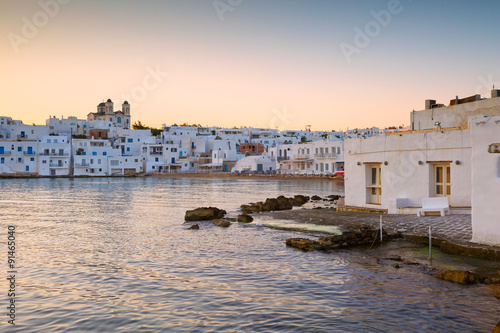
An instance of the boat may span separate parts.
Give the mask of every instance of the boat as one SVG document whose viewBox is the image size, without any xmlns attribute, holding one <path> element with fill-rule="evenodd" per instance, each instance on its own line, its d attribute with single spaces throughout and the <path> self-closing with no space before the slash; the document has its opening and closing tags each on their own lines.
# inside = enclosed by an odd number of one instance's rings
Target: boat
<svg viewBox="0 0 500 333">
<path fill-rule="evenodd" d="M 329 176 L 329 179 L 343 179 L 344 177 L 344 171 L 336 171 L 334 174 Z"/>
</svg>

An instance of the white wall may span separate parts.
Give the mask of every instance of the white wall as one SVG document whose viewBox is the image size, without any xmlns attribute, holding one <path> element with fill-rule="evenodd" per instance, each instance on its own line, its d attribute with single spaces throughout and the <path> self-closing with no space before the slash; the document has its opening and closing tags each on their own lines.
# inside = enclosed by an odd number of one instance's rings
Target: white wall
<svg viewBox="0 0 500 333">
<path fill-rule="evenodd" d="M 451 177 L 451 187 L 450 206 L 471 206 L 471 148 L 469 130 L 458 130 L 454 131 L 423 133 L 404 133 L 379 137 L 349 139 L 345 141 L 345 187 L 346 205 L 371 208 L 388 209 L 393 198 L 407 198 L 411 206 L 416 207 L 420 206 L 422 198 L 433 196 L 433 162 L 450 161 Z M 367 173 L 368 163 L 381 163 L 381 176 L 382 196 L 381 205 L 367 204 Z M 383 163 L 387 161 L 387 166 Z"/>
<path fill-rule="evenodd" d="M 438 108 L 412 112 L 414 130 L 429 129 L 436 128 L 435 122 L 440 122 L 442 127 L 453 127 L 467 124 L 469 116 L 486 114 L 495 115 L 500 115 L 500 98 L 491 98 L 473 102 Z"/>
<path fill-rule="evenodd" d="M 494 143 L 500 144 L 500 117 L 480 117 L 472 119 L 471 129 L 472 151 L 472 219 L 473 237 L 472 241 L 494 245 L 500 245 L 500 153 L 488 153 L 488 147 Z M 475 125 L 475 124 L 483 121 L 486 123 Z"/>
</svg>

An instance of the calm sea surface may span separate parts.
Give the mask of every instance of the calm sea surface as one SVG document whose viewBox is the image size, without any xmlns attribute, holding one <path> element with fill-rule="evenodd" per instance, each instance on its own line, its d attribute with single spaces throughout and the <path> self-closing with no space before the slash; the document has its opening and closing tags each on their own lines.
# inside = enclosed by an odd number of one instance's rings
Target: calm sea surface
<svg viewBox="0 0 500 333">
<path fill-rule="evenodd" d="M 466 287 L 438 280 L 414 270 L 380 265 L 360 252 L 306 253 L 285 246 L 285 239 L 298 234 L 249 224 L 235 224 L 226 229 L 201 223 L 201 230 L 186 230 L 183 219 L 186 210 L 209 205 L 235 212 L 241 204 L 281 195 L 328 195 L 344 191 L 336 183 L 325 181 L 247 180 L 150 178 L 101 178 L 97 179 L 38 179 L 0 180 L 0 242 L 3 246 L 0 275 L 7 277 L 7 226 L 16 227 L 16 327 L 7 324 L 8 281 L 2 277 L 0 296 L 0 332 L 428 332 L 490 332 L 500 316 L 500 303 L 481 286 Z"/>
</svg>

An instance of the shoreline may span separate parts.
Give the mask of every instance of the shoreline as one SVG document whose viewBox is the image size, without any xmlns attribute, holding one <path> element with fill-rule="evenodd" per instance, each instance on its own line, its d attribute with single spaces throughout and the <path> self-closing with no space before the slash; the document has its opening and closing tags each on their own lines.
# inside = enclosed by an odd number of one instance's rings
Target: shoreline
<svg viewBox="0 0 500 333">
<path fill-rule="evenodd" d="M 71 175 L 51 176 L 29 175 L 18 174 L 8 175 L 0 175 L 0 179 L 42 179 L 46 178 L 50 179 L 69 178 L 130 178 L 145 177 L 168 178 L 198 178 L 221 179 L 261 179 L 284 180 L 298 180 L 321 181 L 344 182 L 344 179 L 331 179 L 324 175 L 317 175 L 311 176 L 287 174 L 238 174 L 227 172 L 222 173 L 179 173 L 145 174 L 123 175 L 98 175 L 94 176 L 86 175 Z"/>
<path fill-rule="evenodd" d="M 259 217 L 266 219 L 290 221 L 297 223 L 324 226 L 337 226 L 342 232 L 351 231 L 363 225 L 368 225 L 378 229 L 380 214 L 374 213 L 348 212 L 339 212 L 332 206 L 324 206 L 320 209 L 317 207 L 259 213 L 251 215 L 255 218 Z M 500 261 L 500 247 L 481 244 L 477 243 L 473 243 L 461 234 L 453 235 L 442 233 L 433 233 L 432 240 L 432 246 L 439 249 L 445 253 L 465 257 L 490 260 L 496 262 Z M 414 221 L 409 222 L 402 228 L 400 221 L 414 217 L 410 216 L 394 214 L 382 214 L 384 222 L 383 229 L 387 231 L 389 235 L 397 236 L 415 244 L 429 246 L 429 238 L 428 234 L 421 231 L 408 229 L 408 224 L 414 223 Z M 420 218 L 417 223 L 440 223 L 440 217 Z M 314 233 L 327 235 L 329 234 L 319 231 Z M 308 233 L 306 230 L 302 231 L 296 229 L 297 232 Z"/>
</svg>

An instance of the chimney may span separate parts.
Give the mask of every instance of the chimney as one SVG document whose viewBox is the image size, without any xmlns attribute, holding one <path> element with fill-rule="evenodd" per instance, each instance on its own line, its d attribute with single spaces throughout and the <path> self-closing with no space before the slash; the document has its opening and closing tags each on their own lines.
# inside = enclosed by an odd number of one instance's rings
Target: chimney
<svg viewBox="0 0 500 333">
<path fill-rule="evenodd" d="M 426 100 L 425 101 L 425 109 L 428 110 L 426 109 L 431 109 L 432 107 L 432 105 L 436 104 L 436 100 L 428 99 Z"/>
</svg>

